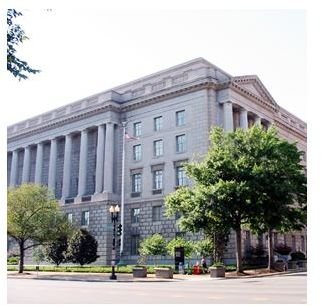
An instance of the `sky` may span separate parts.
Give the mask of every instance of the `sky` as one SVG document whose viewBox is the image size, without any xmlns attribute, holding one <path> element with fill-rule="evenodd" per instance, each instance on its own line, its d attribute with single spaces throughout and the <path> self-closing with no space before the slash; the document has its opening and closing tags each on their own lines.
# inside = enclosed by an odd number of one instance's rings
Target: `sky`
<svg viewBox="0 0 322 306">
<path fill-rule="evenodd" d="M 22 25 L 29 39 L 19 46 L 17 55 L 28 62 L 32 68 L 40 69 L 41 73 L 29 76 L 28 80 L 18 81 L 9 74 L 6 88 L 10 93 L 10 102 L 5 111 L 5 122 L 7 126 L 84 98 L 91 95 L 198 57 L 202 57 L 234 76 L 243 75 L 257 75 L 278 104 L 303 120 L 307 120 L 306 107 L 307 94 L 306 81 L 307 51 L 306 44 L 307 36 L 306 11 L 297 9 L 222 10 L 206 9 L 201 7 L 196 9 L 115 9 L 74 8 L 70 9 L 22 9 L 23 16 L 16 18 L 16 22 Z"/>
</svg>

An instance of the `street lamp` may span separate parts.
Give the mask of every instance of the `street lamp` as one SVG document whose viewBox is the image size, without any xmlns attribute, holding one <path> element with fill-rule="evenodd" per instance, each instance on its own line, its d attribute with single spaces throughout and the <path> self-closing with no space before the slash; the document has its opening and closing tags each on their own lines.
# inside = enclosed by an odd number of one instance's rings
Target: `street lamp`
<svg viewBox="0 0 322 306">
<path fill-rule="evenodd" d="M 115 270 L 116 252 L 115 248 L 116 232 L 116 224 L 118 221 L 119 214 L 120 208 L 118 205 L 114 206 L 110 206 L 109 211 L 111 215 L 111 220 L 113 224 L 113 233 L 112 252 L 112 257 L 111 261 L 112 269 L 112 274 L 110 277 L 111 280 L 116 280 L 117 278 L 116 273 L 115 275 Z"/>
</svg>

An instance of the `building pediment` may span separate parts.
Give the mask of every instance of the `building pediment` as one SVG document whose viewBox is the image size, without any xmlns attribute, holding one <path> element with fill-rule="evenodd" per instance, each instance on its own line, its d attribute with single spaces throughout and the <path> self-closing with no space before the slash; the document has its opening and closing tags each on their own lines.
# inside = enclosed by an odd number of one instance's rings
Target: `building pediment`
<svg viewBox="0 0 322 306">
<path fill-rule="evenodd" d="M 246 75 L 244 76 L 240 76 L 234 77 L 233 76 L 232 81 L 237 84 L 244 89 L 250 92 L 260 98 L 266 101 L 275 106 L 277 106 L 277 104 L 269 92 L 260 80 L 257 75 Z"/>
</svg>

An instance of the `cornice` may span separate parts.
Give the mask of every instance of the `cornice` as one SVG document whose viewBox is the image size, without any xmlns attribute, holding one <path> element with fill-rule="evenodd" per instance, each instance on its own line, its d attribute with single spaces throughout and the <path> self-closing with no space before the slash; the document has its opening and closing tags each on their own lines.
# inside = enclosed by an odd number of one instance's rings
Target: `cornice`
<svg viewBox="0 0 322 306">
<path fill-rule="evenodd" d="M 274 105 L 267 101 L 261 98 L 255 94 L 239 85 L 233 81 L 232 81 L 230 82 L 229 83 L 229 88 L 230 88 L 236 91 L 242 95 L 248 98 L 249 98 L 258 105 L 270 111 L 275 112 L 277 111 L 277 105 Z"/>
<path fill-rule="evenodd" d="M 37 127 L 33 129 L 29 129 L 25 131 L 20 131 L 12 136 L 8 136 L 8 141 L 13 141 L 25 138 L 25 137 L 37 134 L 38 133 L 46 131 L 80 120 L 103 112 L 110 111 L 118 113 L 120 112 L 120 108 L 112 105 L 102 105 L 102 106 L 78 114 L 74 114 L 70 116 L 51 122 L 49 122 L 41 126 Z"/>
<path fill-rule="evenodd" d="M 305 142 L 307 142 L 307 138 L 306 131 L 300 131 L 296 128 L 295 128 L 288 123 L 287 122 L 283 122 L 281 118 L 274 118 L 274 124 L 279 128 L 286 130 L 291 133 L 298 138 L 304 141 Z"/>
</svg>

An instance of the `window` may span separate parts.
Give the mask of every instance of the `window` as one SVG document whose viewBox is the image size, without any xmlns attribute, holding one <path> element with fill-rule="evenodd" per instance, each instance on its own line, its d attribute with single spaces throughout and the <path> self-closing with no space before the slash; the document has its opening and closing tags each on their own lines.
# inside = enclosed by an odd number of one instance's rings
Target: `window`
<svg viewBox="0 0 322 306">
<path fill-rule="evenodd" d="M 140 208 L 132 208 L 131 211 L 131 223 L 139 223 L 139 220 Z"/>
<path fill-rule="evenodd" d="M 183 186 L 187 185 L 187 180 L 186 175 L 184 169 L 184 167 L 182 166 L 178 166 L 180 167 L 176 167 L 176 186 Z"/>
<path fill-rule="evenodd" d="M 275 232 L 273 234 L 273 245 L 276 246 L 277 246 L 278 242 L 278 234 L 279 233 Z"/>
<path fill-rule="evenodd" d="M 142 174 L 141 173 L 137 173 L 132 175 L 132 192 L 137 193 L 137 192 L 141 192 L 142 176 Z"/>
<path fill-rule="evenodd" d="M 183 110 L 181 111 L 177 111 L 176 114 L 176 126 L 181 126 L 185 125 L 185 111 Z"/>
<path fill-rule="evenodd" d="M 83 211 L 81 217 L 81 226 L 88 226 L 89 224 L 89 211 Z"/>
<path fill-rule="evenodd" d="M 156 142 L 155 140 L 153 144 L 154 148 L 154 156 L 157 157 L 162 156 L 163 154 L 163 140 L 157 140 Z"/>
<path fill-rule="evenodd" d="M 73 217 L 72 213 L 68 213 L 66 214 L 68 222 L 71 224 L 72 224 L 72 217 Z"/>
<path fill-rule="evenodd" d="M 131 238 L 131 255 L 137 255 L 139 254 L 138 249 L 139 251 L 140 236 L 138 235 L 132 235 Z"/>
<path fill-rule="evenodd" d="M 142 126 L 141 122 L 136 122 L 135 124 L 134 122 L 133 128 L 134 136 L 137 137 L 142 135 Z"/>
<path fill-rule="evenodd" d="M 137 145 L 133 146 L 133 157 L 134 161 L 140 161 L 142 158 L 142 147 L 140 143 L 139 145 Z"/>
<path fill-rule="evenodd" d="M 305 243 L 305 237 L 303 236 L 301 236 L 301 250 L 302 252 L 306 252 Z"/>
<path fill-rule="evenodd" d="M 295 235 L 292 235 L 292 250 L 295 251 L 296 251 L 296 239 Z"/>
<path fill-rule="evenodd" d="M 250 249 L 250 242 L 251 244 L 250 235 L 250 231 L 246 230 L 248 231 L 245 231 L 245 249 L 248 250 Z"/>
<path fill-rule="evenodd" d="M 162 128 L 163 123 L 163 119 L 162 116 L 158 116 L 160 117 L 155 117 L 154 120 L 154 131 L 160 131 Z"/>
<path fill-rule="evenodd" d="M 176 136 L 176 151 L 177 153 L 181 153 L 186 151 L 186 136 L 184 135 L 178 135 L 180 136 Z"/>
<path fill-rule="evenodd" d="M 153 172 L 153 189 L 162 189 L 163 187 L 163 171 L 161 170 L 157 170 Z"/>
<path fill-rule="evenodd" d="M 152 209 L 152 221 L 160 221 L 161 219 L 161 205 L 159 206 L 153 206 Z"/>
</svg>

